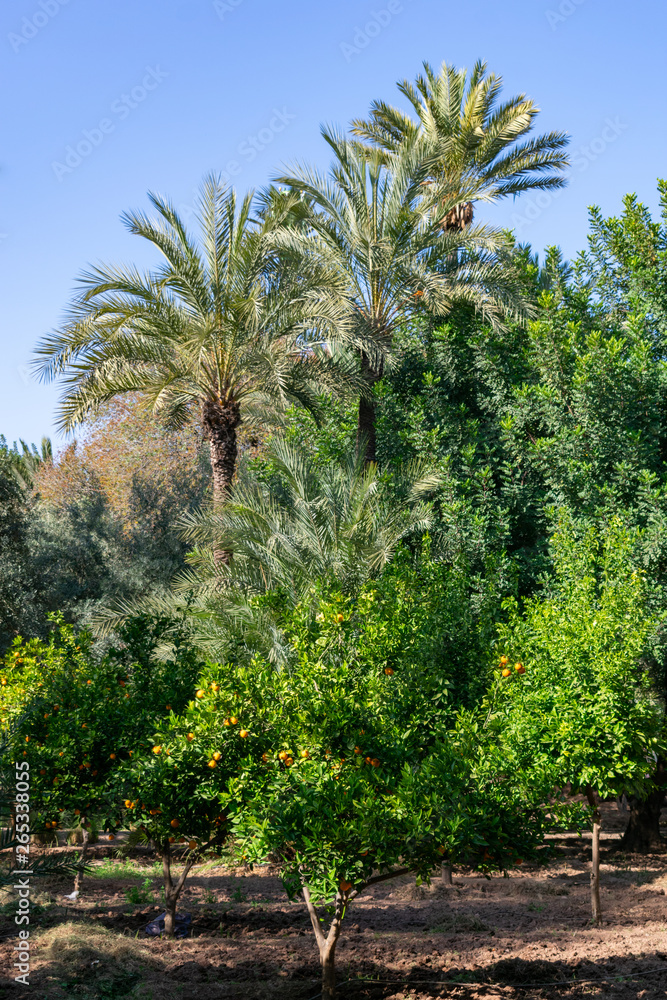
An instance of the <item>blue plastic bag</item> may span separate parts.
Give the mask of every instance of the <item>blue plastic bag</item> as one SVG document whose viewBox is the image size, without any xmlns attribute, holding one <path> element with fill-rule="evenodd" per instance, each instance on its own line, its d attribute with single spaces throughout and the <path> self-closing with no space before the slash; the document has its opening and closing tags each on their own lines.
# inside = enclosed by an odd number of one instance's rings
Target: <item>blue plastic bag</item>
<svg viewBox="0 0 667 1000">
<path fill-rule="evenodd" d="M 177 938 L 183 938 L 187 937 L 191 925 L 192 919 L 190 914 L 177 914 L 175 916 L 175 922 L 174 933 Z M 166 911 L 147 924 L 145 928 L 145 932 L 147 936 L 160 936 L 164 933 L 165 925 Z"/>
</svg>

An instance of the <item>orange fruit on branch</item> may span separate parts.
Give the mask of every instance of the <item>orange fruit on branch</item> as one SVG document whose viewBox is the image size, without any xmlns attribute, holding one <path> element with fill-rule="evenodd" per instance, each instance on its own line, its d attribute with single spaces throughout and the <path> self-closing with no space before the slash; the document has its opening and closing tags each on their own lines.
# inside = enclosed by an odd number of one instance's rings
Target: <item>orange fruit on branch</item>
<svg viewBox="0 0 667 1000">
<path fill-rule="evenodd" d="M 214 758 L 208 762 L 208 767 L 212 769 L 217 767 L 217 762 Z"/>
<path fill-rule="evenodd" d="M 510 676 L 512 671 L 508 668 L 504 668 L 502 672 L 502 676 L 506 678 Z"/>
<path fill-rule="evenodd" d="M 238 735 L 242 738 L 246 738 L 250 735 L 248 730 L 244 729 L 241 729 Z"/>
<path fill-rule="evenodd" d="M 175 818 L 170 821 L 170 826 L 175 829 L 180 825 L 178 819 Z"/>
<path fill-rule="evenodd" d="M 517 662 L 514 666 L 515 670 L 517 674 L 521 675 L 525 673 L 525 668 L 521 662 Z"/>
</svg>

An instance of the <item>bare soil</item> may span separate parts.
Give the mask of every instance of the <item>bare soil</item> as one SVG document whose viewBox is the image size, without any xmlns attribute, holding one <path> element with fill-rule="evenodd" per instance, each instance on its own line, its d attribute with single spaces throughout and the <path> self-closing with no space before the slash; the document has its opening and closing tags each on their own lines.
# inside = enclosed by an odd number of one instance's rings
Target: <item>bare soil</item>
<svg viewBox="0 0 667 1000">
<path fill-rule="evenodd" d="M 451 889 L 435 879 L 430 887 L 415 887 L 414 879 L 404 878 L 376 886 L 351 906 L 337 954 L 341 1000 L 431 1000 L 441 997 L 481 1000 L 600 997 L 651 1000 L 667 997 L 667 854 L 632 856 L 617 852 L 624 817 L 618 815 L 615 804 L 606 804 L 601 883 L 604 922 L 598 929 L 590 924 L 589 877 L 590 842 L 575 835 L 555 839 L 555 857 L 544 867 L 523 866 L 506 877 L 485 878 L 471 872 L 455 872 Z M 63 900 L 71 885 L 32 886 L 40 906 L 33 911 L 30 987 L 13 983 L 11 970 L 17 930 L 13 923 L 14 897 L 8 898 L 0 917 L 0 994 L 35 1000 L 150 998 L 154 1000 L 245 998 L 249 1000 L 314 1000 L 320 987 L 317 954 L 304 904 L 289 903 L 272 866 L 255 869 L 210 868 L 191 875 L 178 911 L 193 914 L 192 936 L 180 942 L 146 938 L 142 929 L 159 911 L 160 881 L 149 858 L 136 856 L 136 876 L 124 869 L 122 877 L 88 877 L 76 905 Z M 151 877 L 151 904 L 130 905 L 125 893 Z M 98 844 L 94 855 L 106 873 L 111 847 Z"/>
</svg>

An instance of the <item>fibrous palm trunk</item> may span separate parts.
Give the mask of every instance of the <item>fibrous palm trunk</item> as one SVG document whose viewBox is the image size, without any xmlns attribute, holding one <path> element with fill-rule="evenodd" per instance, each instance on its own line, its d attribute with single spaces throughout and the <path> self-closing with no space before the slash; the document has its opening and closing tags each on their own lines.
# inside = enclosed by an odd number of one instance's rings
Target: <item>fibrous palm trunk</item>
<svg viewBox="0 0 667 1000">
<path fill-rule="evenodd" d="M 360 396 L 358 413 L 357 450 L 359 454 L 363 452 L 365 464 L 376 462 L 376 405 L 372 393 L 374 387 L 383 374 L 381 369 L 373 365 L 369 356 L 362 352 L 361 359 L 361 369 L 362 375 L 368 387 L 368 394 Z"/>
<path fill-rule="evenodd" d="M 221 504 L 228 498 L 236 468 L 238 454 L 237 431 L 241 419 L 239 403 L 235 402 L 228 402 L 205 400 L 202 406 L 202 421 L 205 440 L 209 440 L 213 483 L 213 500 L 215 505 Z M 216 562 L 228 562 L 231 554 L 223 549 L 215 548 L 214 553 Z"/>
</svg>

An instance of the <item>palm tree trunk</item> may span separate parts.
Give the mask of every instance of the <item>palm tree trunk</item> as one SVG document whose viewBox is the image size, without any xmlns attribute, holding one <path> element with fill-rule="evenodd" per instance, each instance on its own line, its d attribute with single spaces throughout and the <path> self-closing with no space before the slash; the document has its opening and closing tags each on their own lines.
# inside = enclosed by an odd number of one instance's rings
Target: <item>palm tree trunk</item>
<svg viewBox="0 0 667 1000">
<path fill-rule="evenodd" d="M 361 369 L 362 375 L 368 387 L 368 395 L 360 395 L 358 415 L 357 446 L 357 454 L 363 453 L 366 464 L 376 461 L 376 430 L 375 426 L 376 414 L 376 404 L 371 394 L 374 386 L 383 373 L 375 370 L 366 354 L 361 353 Z"/>
<path fill-rule="evenodd" d="M 204 400 L 202 407 L 202 418 L 204 437 L 209 441 L 213 483 L 213 500 L 215 505 L 221 504 L 228 498 L 236 468 L 238 454 L 237 429 L 240 423 L 240 405 L 236 402 L 227 402 Z M 228 562 L 231 554 L 222 549 L 214 549 L 215 562 Z"/>
</svg>

